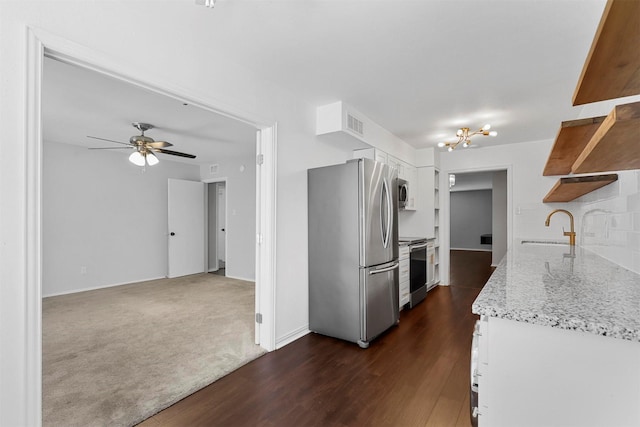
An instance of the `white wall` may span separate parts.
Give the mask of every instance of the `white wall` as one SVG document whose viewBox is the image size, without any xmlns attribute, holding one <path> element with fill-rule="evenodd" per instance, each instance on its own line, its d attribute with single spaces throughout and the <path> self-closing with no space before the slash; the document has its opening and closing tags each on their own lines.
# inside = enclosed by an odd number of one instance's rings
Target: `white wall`
<svg viewBox="0 0 640 427">
<path fill-rule="evenodd" d="M 256 175 L 255 154 L 236 158 L 222 158 L 217 160 L 218 170 L 217 174 L 212 174 L 209 165 L 203 165 L 200 170 L 200 176 L 203 181 L 207 182 L 224 178 L 226 183 L 226 223 L 225 227 L 226 241 L 226 276 L 239 279 L 253 281 L 255 280 L 255 240 L 256 230 L 255 226 L 256 210 Z"/>
<path fill-rule="evenodd" d="M 450 245 L 451 249 L 481 250 L 490 251 L 493 245 L 489 244 L 481 244 L 481 236 L 485 234 L 492 234 L 492 190 L 473 190 L 469 191 L 450 192 Z"/>
<path fill-rule="evenodd" d="M 492 173 L 492 255 L 492 266 L 497 266 L 506 253 L 507 249 L 507 217 L 508 213 L 507 194 L 507 171 L 497 171 Z"/>
<path fill-rule="evenodd" d="M 619 177 L 618 181 L 581 197 L 578 201 L 580 205 L 578 214 L 581 219 L 581 227 L 577 229 L 577 243 L 607 259 L 637 273 L 640 273 L 640 171 L 617 171 Z"/>
<path fill-rule="evenodd" d="M 48 296 L 165 277 L 167 273 L 167 179 L 172 178 L 199 181 L 199 167 L 163 160 L 158 164 L 145 170 L 128 162 L 128 152 L 105 150 L 91 150 L 78 146 L 49 142 L 44 143 L 43 193 L 43 295 Z"/>
</svg>

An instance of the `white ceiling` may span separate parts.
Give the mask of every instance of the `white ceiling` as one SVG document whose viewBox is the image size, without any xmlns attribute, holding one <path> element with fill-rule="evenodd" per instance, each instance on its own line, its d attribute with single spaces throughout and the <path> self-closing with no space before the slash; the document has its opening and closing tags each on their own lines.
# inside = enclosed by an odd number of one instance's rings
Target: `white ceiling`
<svg viewBox="0 0 640 427">
<path fill-rule="evenodd" d="M 152 124 L 156 127 L 144 134 L 156 140 L 168 141 L 174 145 L 169 150 L 197 155 L 194 160 L 163 154 L 158 155 L 159 159 L 195 164 L 208 164 L 230 157 L 255 154 L 256 129 L 250 125 L 186 104 L 181 101 L 141 88 L 90 70 L 71 65 L 45 57 L 43 79 L 42 112 L 45 141 L 80 145 L 88 148 L 105 147 L 116 148 L 118 144 L 87 138 L 93 136 L 127 143 L 132 135 L 141 133 L 131 125 L 133 121 Z"/>
<path fill-rule="evenodd" d="M 457 127 L 466 126 L 475 129 L 489 122 L 498 133 L 496 138 L 474 137 L 476 146 L 554 139 L 561 121 L 609 113 L 591 104 L 588 111 L 571 105 L 571 98 L 590 47 L 606 0 L 322 0 L 264 0 L 258 1 L 218 0 L 214 9 L 196 5 L 194 0 L 180 0 L 178 10 L 190 20 L 192 36 L 211 40 L 212 50 L 297 94 L 316 106 L 342 100 L 416 148 L 433 147 L 440 141 L 452 140 Z M 88 144 L 86 134 L 125 141 L 135 133 L 130 121 L 147 121 L 160 127 L 146 135 L 175 143 L 174 150 L 198 153 L 197 139 L 208 141 L 204 147 L 226 150 L 243 144 L 254 150 L 255 129 L 139 89 L 133 90 L 116 81 L 97 83 L 92 78 L 109 79 L 101 76 L 81 77 L 82 70 L 64 70 L 67 65 L 49 61 L 45 68 L 44 132 L 61 143 L 74 139 Z M 198 160 L 210 161 L 204 153 Z"/>
</svg>

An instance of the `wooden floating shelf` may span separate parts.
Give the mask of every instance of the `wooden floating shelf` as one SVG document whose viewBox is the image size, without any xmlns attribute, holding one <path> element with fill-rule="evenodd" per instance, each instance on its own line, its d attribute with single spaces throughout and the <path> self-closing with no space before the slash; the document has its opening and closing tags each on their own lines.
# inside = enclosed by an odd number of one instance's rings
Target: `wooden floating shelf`
<svg viewBox="0 0 640 427">
<path fill-rule="evenodd" d="M 606 5 L 589 53 L 584 66 L 573 97 L 573 105 L 580 105 L 593 102 L 640 94 L 640 0 L 609 0 Z"/>
<path fill-rule="evenodd" d="M 600 125 L 605 120 L 606 116 L 592 118 L 575 120 L 562 122 L 561 126 L 543 172 L 543 176 L 560 175 L 568 175 L 571 171 L 571 167 Z"/>
<path fill-rule="evenodd" d="M 571 168 L 571 173 L 586 173 L 640 169 L 640 141 L 639 137 L 640 123 L 640 102 L 616 106 L 600 125 L 578 157 Z"/>
<path fill-rule="evenodd" d="M 618 178 L 618 174 L 610 174 L 606 175 L 599 175 L 575 177 L 560 178 L 543 200 L 544 203 L 561 202 L 568 202 L 597 189 L 616 181 Z"/>
</svg>

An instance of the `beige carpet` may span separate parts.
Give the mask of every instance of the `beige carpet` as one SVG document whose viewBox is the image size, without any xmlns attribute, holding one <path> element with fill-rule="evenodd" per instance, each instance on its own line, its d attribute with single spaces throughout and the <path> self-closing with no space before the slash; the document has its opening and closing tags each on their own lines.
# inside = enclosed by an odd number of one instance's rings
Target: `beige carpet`
<svg viewBox="0 0 640 427">
<path fill-rule="evenodd" d="M 139 422 L 263 354 L 264 350 L 254 344 L 254 283 L 208 274 L 199 274 L 177 279 L 164 279 L 43 299 L 43 422 L 46 427 L 99 426 L 129 426 Z"/>
</svg>

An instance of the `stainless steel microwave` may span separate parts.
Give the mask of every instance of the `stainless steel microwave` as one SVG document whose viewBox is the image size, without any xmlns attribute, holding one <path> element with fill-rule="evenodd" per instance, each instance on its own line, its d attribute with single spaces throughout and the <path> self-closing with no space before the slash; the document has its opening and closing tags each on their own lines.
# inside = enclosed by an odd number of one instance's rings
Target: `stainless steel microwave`
<svg viewBox="0 0 640 427">
<path fill-rule="evenodd" d="M 407 206 L 408 200 L 408 183 L 406 180 L 398 178 L 398 196 L 399 198 L 398 203 L 399 209 L 403 209 Z"/>
</svg>

